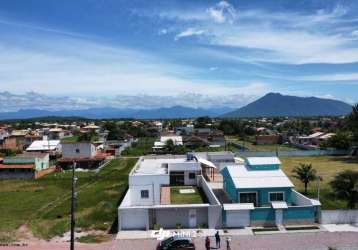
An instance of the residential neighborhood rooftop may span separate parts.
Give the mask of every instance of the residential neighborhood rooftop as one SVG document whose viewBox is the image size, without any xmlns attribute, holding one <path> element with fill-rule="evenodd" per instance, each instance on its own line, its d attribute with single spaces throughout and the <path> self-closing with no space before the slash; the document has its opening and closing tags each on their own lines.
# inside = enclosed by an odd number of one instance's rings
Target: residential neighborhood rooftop
<svg viewBox="0 0 358 250">
<path fill-rule="evenodd" d="M 244 165 L 239 164 L 235 165 L 226 166 L 228 171 L 233 180 L 235 187 L 240 189 L 249 188 L 266 188 L 287 187 L 294 187 L 293 183 L 289 179 L 281 169 L 267 170 L 252 170 L 248 167 Z"/>
<path fill-rule="evenodd" d="M 167 174 L 168 172 L 168 165 L 171 164 L 176 163 L 197 162 L 194 160 L 189 161 L 184 157 L 186 156 L 178 157 L 174 157 L 170 158 L 165 156 L 162 157 L 150 158 L 143 157 L 137 166 L 134 170 L 132 174 L 135 175 L 158 175 Z"/>
<path fill-rule="evenodd" d="M 34 151 L 39 150 L 37 151 L 44 150 L 55 150 L 60 143 L 60 140 L 36 140 L 38 141 L 34 141 L 27 149 L 27 151 Z"/>
<path fill-rule="evenodd" d="M 253 166 L 254 165 L 281 165 L 281 162 L 278 157 L 248 157 L 246 160 L 248 164 Z"/>
</svg>

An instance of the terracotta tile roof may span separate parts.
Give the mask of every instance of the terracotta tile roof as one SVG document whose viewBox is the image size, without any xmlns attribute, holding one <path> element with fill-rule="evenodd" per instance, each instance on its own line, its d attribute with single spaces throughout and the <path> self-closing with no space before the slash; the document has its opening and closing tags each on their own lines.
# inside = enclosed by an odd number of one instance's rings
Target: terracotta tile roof
<svg viewBox="0 0 358 250">
<path fill-rule="evenodd" d="M 6 165 L 4 164 L 0 164 L 0 169 L 33 169 L 34 167 L 34 165 L 32 164 L 6 164 Z"/>
<path fill-rule="evenodd" d="M 69 162 L 78 161 L 76 162 L 83 161 L 100 161 L 105 160 L 108 155 L 109 154 L 98 152 L 95 156 L 91 157 L 82 157 L 64 158 L 64 157 L 58 160 L 60 162 Z"/>
</svg>

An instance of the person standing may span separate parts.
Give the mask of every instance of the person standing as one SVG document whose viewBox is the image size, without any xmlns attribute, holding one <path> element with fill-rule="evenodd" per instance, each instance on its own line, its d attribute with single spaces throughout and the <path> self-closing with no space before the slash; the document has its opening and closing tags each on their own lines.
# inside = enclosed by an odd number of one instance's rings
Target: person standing
<svg viewBox="0 0 358 250">
<path fill-rule="evenodd" d="M 231 238 L 229 237 L 228 236 L 226 240 L 227 246 L 227 250 L 231 250 Z"/>
<path fill-rule="evenodd" d="M 207 236 L 205 240 L 205 244 L 206 250 L 210 250 L 210 240 L 208 236 Z"/>
<path fill-rule="evenodd" d="M 219 233 L 219 231 L 217 231 L 215 235 L 216 244 L 216 248 L 220 248 L 221 246 L 221 241 Z"/>
</svg>

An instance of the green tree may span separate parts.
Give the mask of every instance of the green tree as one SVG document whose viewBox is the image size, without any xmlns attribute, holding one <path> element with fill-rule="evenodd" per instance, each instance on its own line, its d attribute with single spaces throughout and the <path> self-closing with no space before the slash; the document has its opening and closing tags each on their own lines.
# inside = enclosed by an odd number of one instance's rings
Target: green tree
<svg viewBox="0 0 358 250">
<path fill-rule="evenodd" d="M 339 149 L 349 149 L 351 145 L 351 137 L 349 133 L 343 132 L 338 132 L 337 134 L 331 137 L 325 142 L 320 146 L 325 147 L 329 147 Z"/>
<path fill-rule="evenodd" d="M 358 171 L 346 170 L 344 171 L 339 173 L 335 176 L 334 180 L 330 182 L 330 184 L 333 190 L 334 190 L 337 197 L 344 200 L 347 200 L 347 207 L 351 209 L 354 209 L 358 200 Z"/>
<path fill-rule="evenodd" d="M 353 141 L 354 139 L 355 144 L 358 144 L 358 103 L 353 106 L 352 111 L 348 117 L 347 121 L 348 125 L 348 128 L 352 131 L 353 137 Z"/>
<path fill-rule="evenodd" d="M 316 171 L 312 166 L 312 164 L 306 164 L 300 163 L 298 167 L 297 165 L 292 171 L 292 173 L 294 173 L 293 177 L 301 181 L 304 185 L 304 193 L 307 194 L 307 190 L 308 184 L 312 181 L 316 180 L 318 177 L 316 173 Z"/>
<path fill-rule="evenodd" d="M 175 148 L 175 145 L 173 140 L 171 139 L 170 139 L 166 141 L 165 144 L 165 149 L 169 152 L 173 152 Z"/>
</svg>

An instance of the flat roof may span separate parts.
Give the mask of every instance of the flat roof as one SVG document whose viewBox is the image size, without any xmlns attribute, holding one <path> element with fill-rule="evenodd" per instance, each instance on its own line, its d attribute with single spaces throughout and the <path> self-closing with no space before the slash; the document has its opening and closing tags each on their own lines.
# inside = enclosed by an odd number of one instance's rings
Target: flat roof
<svg viewBox="0 0 358 250">
<path fill-rule="evenodd" d="M 132 175 L 157 175 L 168 174 L 168 166 L 165 164 L 176 163 L 196 163 L 196 161 L 194 160 L 188 161 L 185 156 L 181 157 L 182 158 L 176 157 L 171 158 L 169 157 L 165 158 L 165 156 L 162 158 L 147 158 L 143 157 L 139 159 L 140 163 L 136 165 L 135 169 L 132 173 Z"/>
<path fill-rule="evenodd" d="M 281 162 L 278 157 L 249 157 L 245 159 L 247 161 L 249 165 L 280 165 L 281 163 Z"/>
<path fill-rule="evenodd" d="M 43 150 L 55 150 L 60 143 L 60 140 L 35 140 L 26 150 L 26 151 Z"/>
<path fill-rule="evenodd" d="M 274 201 L 276 202 L 271 202 L 271 205 L 273 209 L 287 209 L 288 207 L 287 203 L 282 201 Z"/>
<path fill-rule="evenodd" d="M 254 208 L 254 204 L 252 203 L 233 203 L 231 204 L 223 204 L 223 207 L 225 211 L 234 210 L 253 210 Z"/>
<path fill-rule="evenodd" d="M 212 162 L 202 158 L 198 158 L 198 161 L 203 164 L 207 167 L 212 168 L 216 168 L 216 167 Z"/>
<path fill-rule="evenodd" d="M 252 170 L 248 167 L 242 164 L 237 164 L 235 165 L 231 165 L 226 167 L 230 175 L 233 180 L 234 184 L 237 189 L 252 188 L 267 188 L 288 187 L 294 187 L 293 183 L 290 180 L 286 175 L 281 169 L 269 170 Z"/>
</svg>

